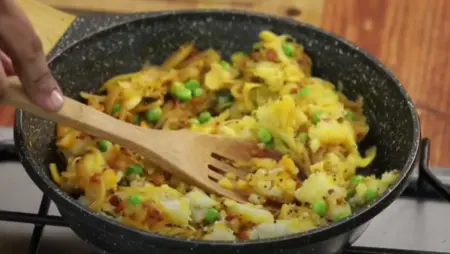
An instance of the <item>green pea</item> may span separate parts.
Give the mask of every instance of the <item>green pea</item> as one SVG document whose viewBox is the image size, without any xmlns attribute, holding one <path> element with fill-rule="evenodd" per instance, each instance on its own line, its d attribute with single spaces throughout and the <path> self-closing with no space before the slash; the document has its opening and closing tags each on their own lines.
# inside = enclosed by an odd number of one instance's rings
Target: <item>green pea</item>
<svg viewBox="0 0 450 254">
<path fill-rule="evenodd" d="M 285 55 L 289 57 L 292 57 L 294 55 L 294 51 L 295 49 L 293 45 L 289 43 L 285 43 L 282 45 L 282 49 Z"/>
<path fill-rule="evenodd" d="M 318 111 L 317 111 L 313 113 L 312 118 L 312 123 L 315 124 L 319 123 L 319 120 L 320 122 L 322 112 Z"/>
<path fill-rule="evenodd" d="M 350 182 L 355 185 L 356 185 L 363 181 L 364 179 L 364 177 L 360 175 L 355 175 L 350 178 Z"/>
<path fill-rule="evenodd" d="M 198 97 L 203 95 L 204 94 L 204 90 L 201 88 L 194 88 L 196 89 L 192 90 L 192 94 L 194 97 Z"/>
<path fill-rule="evenodd" d="M 265 144 L 271 142 L 273 137 L 272 136 L 270 132 L 265 128 L 260 128 L 258 131 L 258 137 L 259 141 Z"/>
<path fill-rule="evenodd" d="M 346 212 L 342 212 L 338 214 L 334 217 L 334 221 L 340 221 L 351 215 L 350 213 Z"/>
<path fill-rule="evenodd" d="M 231 65 L 227 62 L 223 60 L 220 62 L 220 63 L 222 67 L 226 70 L 230 70 L 231 69 Z"/>
<path fill-rule="evenodd" d="M 176 82 L 172 84 L 170 88 L 170 94 L 174 96 L 178 97 L 177 95 L 179 91 L 184 90 L 185 88 L 180 82 Z"/>
<path fill-rule="evenodd" d="M 370 188 L 366 190 L 365 197 L 366 201 L 370 202 L 371 201 L 375 200 L 378 196 L 378 193 L 376 189 Z"/>
<path fill-rule="evenodd" d="M 186 102 L 192 99 L 192 91 L 188 89 L 184 88 L 184 89 L 177 91 L 177 94 L 176 95 L 182 102 Z"/>
<path fill-rule="evenodd" d="M 137 195 L 130 195 L 127 200 L 129 204 L 130 204 L 134 206 L 136 206 L 142 203 L 143 202 L 143 198 L 141 196 Z"/>
<path fill-rule="evenodd" d="M 111 146 L 112 144 L 112 143 L 106 140 L 99 140 L 98 142 L 98 146 L 100 150 L 100 151 L 105 152 L 107 152 Z"/>
<path fill-rule="evenodd" d="M 234 56 L 246 56 L 246 53 L 241 51 L 242 52 L 237 52 L 232 55 Z"/>
<path fill-rule="evenodd" d="M 301 143 L 305 144 L 308 140 L 308 138 L 309 138 L 307 133 L 305 132 L 301 132 L 303 133 L 300 133 L 297 137 Z"/>
<path fill-rule="evenodd" d="M 299 92 L 299 96 L 303 96 L 302 97 L 309 95 L 312 91 L 313 90 L 309 87 L 303 87 Z"/>
<path fill-rule="evenodd" d="M 354 121 L 358 120 L 357 119 L 356 114 L 354 112 L 350 111 L 346 111 L 346 117 L 351 120 Z"/>
<path fill-rule="evenodd" d="M 189 80 L 184 84 L 185 88 L 186 88 L 192 91 L 195 89 L 200 88 L 200 84 L 199 81 L 195 80 Z"/>
<path fill-rule="evenodd" d="M 135 118 L 135 123 L 139 124 L 141 121 L 141 119 L 139 115 L 136 115 Z"/>
<path fill-rule="evenodd" d="M 211 113 L 207 111 L 203 111 L 205 112 L 200 113 L 198 117 L 198 121 L 202 124 L 208 122 L 212 117 Z"/>
<path fill-rule="evenodd" d="M 118 113 L 121 109 L 121 105 L 119 104 L 115 104 L 112 108 L 112 114 L 114 114 Z"/>
<path fill-rule="evenodd" d="M 145 115 L 148 122 L 156 122 L 160 120 L 162 116 L 163 113 L 161 108 L 160 107 L 156 107 L 147 110 Z"/>
<path fill-rule="evenodd" d="M 328 208 L 326 202 L 323 200 L 322 199 L 315 201 L 312 205 L 312 209 L 317 215 L 321 216 L 325 216 L 325 215 L 327 212 Z"/>
<path fill-rule="evenodd" d="M 219 211 L 214 208 L 209 208 L 206 212 L 204 216 L 204 221 L 210 224 L 214 223 L 219 217 Z"/>
<path fill-rule="evenodd" d="M 143 173 L 143 167 L 141 165 L 137 164 L 131 164 L 127 166 L 126 174 L 127 176 L 132 175 L 142 175 Z"/>
<path fill-rule="evenodd" d="M 170 91 L 171 95 L 176 97 L 182 101 L 182 102 L 186 102 L 192 99 L 192 91 L 186 88 L 183 84 L 179 82 L 176 82 L 171 86 Z"/>
<path fill-rule="evenodd" d="M 236 62 L 240 57 L 244 57 L 247 55 L 243 52 L 237 52 L 235 53 L 231 56 L 231 58 L 232 62 Z"/>
<path fill-rule="evenodd" d="M 191 118 L 193 119 L 190 119 L 190 123 L 193 125 L 195 125 L 200 124 L 199 120 L 195 118 Z"/>
</svg>

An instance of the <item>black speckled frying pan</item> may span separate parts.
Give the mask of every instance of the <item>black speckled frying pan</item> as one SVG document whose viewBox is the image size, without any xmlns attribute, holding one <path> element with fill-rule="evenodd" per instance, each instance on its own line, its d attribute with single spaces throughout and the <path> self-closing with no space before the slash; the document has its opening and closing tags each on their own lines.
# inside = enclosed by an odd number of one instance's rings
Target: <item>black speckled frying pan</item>
<svg viewBox="0 0 450 254">
<path fill-rule="evenodd" d="M 305 46 L 307 52 L 313 59 L 313 74 L 334 82 L 343 81 L 344 93 L 352 99 L 361 93 L 365 98 L 365 110 L 371 129 L 365 143 L 378 146 L 378 156 L 372 167 L 365 170 L 369 173 L 382 174 L 385 170 L 400 169 L 401 175 L 393 187 L 369 207 L 340 222 L 308 232 L 275 239 L 255 241 L 229 242 L 190 241 L 158 235 L 131 228 L 90 211 L 60 189 L 51 179 L 48 169 L 48 163 L 55 160 L 57 155 L 54 145 L 55 125 L 17 110 L 15 129 L 15 140 L 23 164 L 33 181 L 54 201 L 63 217 L 77 234 L 88 242 L 110 254 L 117 253 L 137 254 L 149 253 L 304 253 L 325 254 L 338 253 L 358 238 L 366 228 L 370 220 L 389 205 L 406 188 L 407 178 L 415 165 L 420 139 L 419 120 L 413 103 L 397 79 L 377 60 L 356 46 L 336 36 L 311 26 L 290 20 L 257 14 L 225 11 L 183 11 L 181 12 L 161 13 L 113 27 L 78 42 L 51 60 L 51 68 L 66 95 L 77 98 L 80 91 L 96 91 L 103 82 L 116 74 L 138 70 L 147 59 L 154 63 L 160 63 L 181 44 L 188 41 L 195 41 L 200 48 L 214 47 L 227 56 L 236 51 L 249 50 L 261 30 L 271 30 L 277 33 L 290 34 Z"/>
</svg>

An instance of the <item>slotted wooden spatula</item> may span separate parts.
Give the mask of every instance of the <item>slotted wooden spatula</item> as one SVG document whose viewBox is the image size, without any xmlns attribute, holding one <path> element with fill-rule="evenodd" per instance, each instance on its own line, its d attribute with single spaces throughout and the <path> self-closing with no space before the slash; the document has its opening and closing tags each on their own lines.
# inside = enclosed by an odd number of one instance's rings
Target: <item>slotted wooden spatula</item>
<svg viewBox="0 0 450 254">
<path fill-rule="evenodd" d="M 258 149 L 256 142 L 228 138 L 220 136 L 196 133 L 185 130 L 175 131 L 163 131 L 144 128 L 126 123 L 70 98 L 65 97 L 65 102 L 63 108 L 57 112 L 53 113 L 42 109 L 31 101 L 25 93 L 19 80 L 15 77 L 9 79 L 10 83 L 5 92 L 3 103 L 11 105 L 45 119 L 82 131 L 99 138 L 105 139 L 138 153 L 150 160 L 154 164 L 184 180 L 205 190 L 226 196 L 237 201 L 245 201 L 245 197 L 233 191 L 223 188 L 217 183 L 225 173 L 231 171 L 240 176 L 246 173 L 233 167 L 228 161 L 243 161 L 251 159 L 253 150 Z M 227 158 L 223 160 L 217 158 Z"/>
</svg>

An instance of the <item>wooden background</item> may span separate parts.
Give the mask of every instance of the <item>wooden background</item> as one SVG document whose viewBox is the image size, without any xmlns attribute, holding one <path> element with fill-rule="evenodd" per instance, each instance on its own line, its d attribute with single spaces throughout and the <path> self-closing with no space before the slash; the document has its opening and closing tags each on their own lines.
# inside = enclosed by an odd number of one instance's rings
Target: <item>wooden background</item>
<svg viewBox="0 0 450 254">
<path fill-rule="evenodd" d="M 406 87 L 419 109 L 422 125 L 423 135 L 432 139 L 432 165 L 450 167 L 450 156 L 446 154 L 450 146 L 450 0 L 283 0 L 161 0 L 41 0 L 41 2 L 74 14 L 94 12 L 125 13 L 147 11 L 200 8 L 230 8 L 252 10 L 286 16 L 316 25 L 343 36 L 369 51 L 390 67 Z M 28 14 L 33 17 L 35 25 L 49 50 L 73 20 L 73 16 L 51 10 L 51 16 L 47 7 L 37 8 L 35 0 L 17 0 L 22 3 Z M 0 125 L 11 125 L 13 109 L 2 107 L 0 111 Z M 44 10 L 47 14 L 43 15 Z"/>
</svg>

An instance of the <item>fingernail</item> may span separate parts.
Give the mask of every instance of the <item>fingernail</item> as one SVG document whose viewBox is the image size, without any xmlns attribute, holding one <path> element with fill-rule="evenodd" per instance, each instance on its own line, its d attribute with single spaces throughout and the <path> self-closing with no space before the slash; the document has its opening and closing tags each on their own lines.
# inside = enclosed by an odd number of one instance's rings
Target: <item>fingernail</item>
<svg viewBox="0 0 450 254">
<path fill-rule="evenodd" d="M 64 100 L 62 95 L 60 91 L 57 90 L 59 89 L 54 89 L 51 94 L 49 101 L 50 106 L 54 109 L 57 110 L 58 110 L 62 107 L 63 103 Z"/>
</svg>

